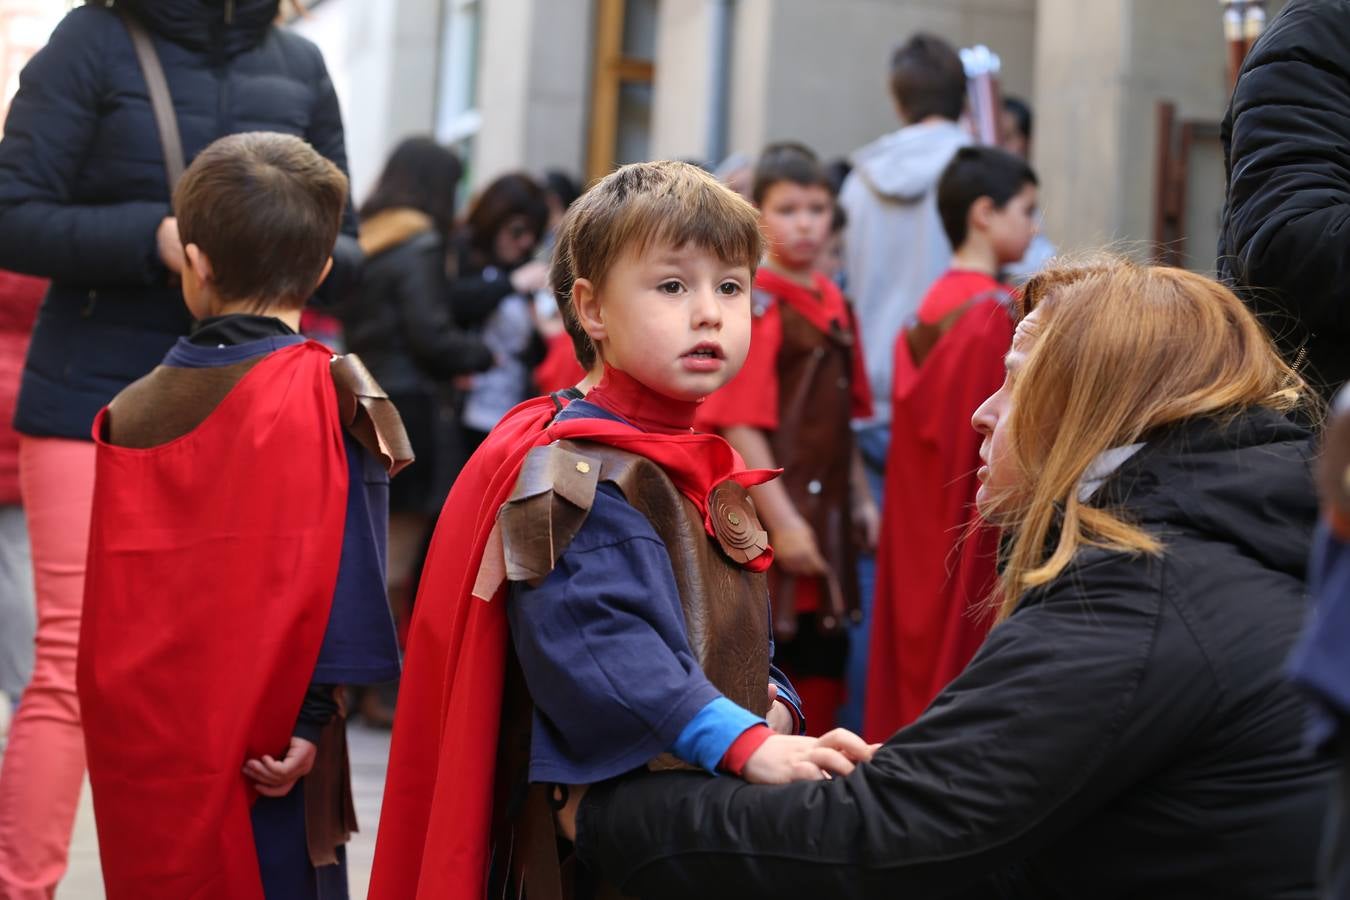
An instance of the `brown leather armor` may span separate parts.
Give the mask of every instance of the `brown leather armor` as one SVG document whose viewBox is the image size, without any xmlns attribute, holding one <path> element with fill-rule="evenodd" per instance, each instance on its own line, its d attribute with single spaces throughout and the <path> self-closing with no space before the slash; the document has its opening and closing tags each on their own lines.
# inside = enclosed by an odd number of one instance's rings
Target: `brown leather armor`
<svg viewBox="0 0 1350 900">
<path fill-rule="evenodd" d="M 817 621 L 826 633 L 836 632 L 859 611 L 859 592 L 851 511 L 851 472 L 854 441 L 851 425 L 852 392 L 851 379 L 854 335 L 836 327 L 826 335 L 788 304 L 778 302 L 783 334 L 777 365 L 779 388 L 779 424 L 770 441 L 776 462 L 784 471 L 781 480 L 794 506 L 813 528 L 820 550 L 832 571 L 822 584 L 822 604 Z M 769 587 L 773 600 L 775 636 L 786 641 L 796 635 L 795 577 L 771 568 Z"/>
<path fill-rule="evenodd" d="M 509 580 L 537 582 L 547 575 L 580 529 L 591 506 L 598 482 L 612 483 L 635 509 L 645 516 L 667 548 L 683 606 L 689 645 L 706 676 L 728 699 L 759 715 L 766 715 L 769 668 L 766 586 L 763 575 L 752 573 L 733 560 L 748 537 L 761 530 L 748 494 L 742 486 L 728 481 L 715 488 L 712 512 L 717 539 L 708 536 L 699 510 L 676 487 L 663 470 L 645 457 L 596 443 L 561 441 L 532 450 L 526 457 L 513 493 L 498 517 Z"/>
</svg>

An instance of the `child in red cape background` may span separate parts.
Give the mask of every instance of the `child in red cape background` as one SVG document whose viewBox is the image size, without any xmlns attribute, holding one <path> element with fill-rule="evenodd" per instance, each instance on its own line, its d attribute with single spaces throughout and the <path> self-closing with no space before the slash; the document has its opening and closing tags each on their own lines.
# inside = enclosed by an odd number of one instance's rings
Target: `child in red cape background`
<svg viewBox="0 0 1350 900">
<path fill-rule="evenodd" d="M 752 489 L 775 551 L 775 563 L 769 574 L 778 657 L 798 688 L 812 734 L 830 730 L 842 701 L 847 644 L 844 627 L 858 612 L 857 552 L 875 548 L 879 520 L 850 423 L 873 415 L 857 323 L 840 289 L 814 265 L 830 236 L 835 204 L 827 174 L 811 150 L 794 143 L 767 146 L 756 165 L 752 193 L 767 240 L 766 258 L 755 279 L 752 351 L 746 365 L 725 389 L 710 397 L 698 413 L 699 428 L 720 432 L 753 467 L 785 469 L 783 478 Z"/>
<path fill-rule="evenodd" d="M 935 282 L 922 303 L 916 321 L 901 332 L 895 346 L 891 429 L 864 713 L 864 735 L 882 740 L 916 719 L 932 699 L 969 663 L 993 621 L 979 609 L 995 586 L 998 531 L 978 518 L 975 506 L 980 437 L 971 426 L 972 413 L 1004 382 L 1004 363 L 1013 333 L 1010 290 L 996 279 L 1001 267 L 1021 259 L 1036 232 L 1037 179 L 1025 161 L 995 147 L 960 148 L 938 182 L 938 209 L 955 251 L 951 269 Z"/>
</svg>

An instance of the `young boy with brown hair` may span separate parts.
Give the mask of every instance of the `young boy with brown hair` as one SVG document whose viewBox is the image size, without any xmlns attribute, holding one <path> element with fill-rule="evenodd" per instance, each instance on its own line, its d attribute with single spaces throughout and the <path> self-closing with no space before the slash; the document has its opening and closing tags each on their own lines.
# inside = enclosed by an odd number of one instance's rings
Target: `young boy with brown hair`
<svg viewBox="0 0 1350 900">
<path fill-rule="evenodd" d="M 991 621 L 976 611 L 994 588 L 998 530 L 979 523 L 975 508 L 980 437 L 969 425 L 976 408 L 1004 382 L 1004 358 L 1012 341 L 1011 290 L 996 278 L 1004 266 L 1021 259 L 1037 230 L 1037 178 L 1027 162 L 993 146 L 959 149 L 938 183 L 938 210 L 955 251 L 950 269 L 931 286 L 914 319 L 895 341 L 891 406 L 892 433 L 886 472 L 886 488 L 864 710 L 865 734 L 888 736 L 918 717 L 931 701 L 968 663 L 985 636 Z"/>
<path fill-rule="evenodd" d="M 345 843 L 355 826 L 339 686 L 392 680 L 400 664 L 384 583 L 388 477 L 412 459 L 398 415 L 355 357 L 339 358 L 296 333 L 302 308 L 329 268 L 348 187 L 343 173 L 297 137 L 249 132 L 224 138 L 201 151 L 175 188 L 174 207 L 184 248 L 183 294 L 198 324 L 151 373 L 122 390 L 94 421 L 97 467 L 78 680 L 105 883 L 109 898 L 291 898 L 346 896 Z"/>
<path fill-rule="evenodd" d="M 772 556 L 745 489 L 776 474 L 749 470 L 721 438 L 692 431 L 695 409 L 740 369 L 750 345 L 750 286 L 762 243 L 753 209 L 702 171 L 681 162 L 627 165 L 593 187 L 566 213 L 555 250 L 554 288 L 583 364 L 593 359 L 602 376 L 584 398 L 571 400 L 540 433 L 494 450 L 501 465 L 475 468 L 475 484 L 457 485 L 441 517 L 423 590 L 454 591 L 459 599 L 445 624 L 437 659 L 414 658 L 404 681 L 383 816 L 397 827 L 380 833 L 371 897 L 482 898 L 486 884 L 548 894 L 559 879 L 549 802 L 565 798 L 558 785 L 584 785 L 648 766 L 687 765 L 766 783 L 845 772 L 870 751 L 852 734 L 817 740 L 771 733 L 765 714 L 789 731 L 793 719 L 775 699 L 764 571 Z M 420 766 L 419 772 L 395 775 L 394 766 Z"/>
<path fill-rule="evenodd" d="M 875 542 L 878 517 L 852 436 L 851 421 L 871 416 L 871 402 L 853 313 L 835 283 L 815 267 L 830 234 L 834 204 L 826 173 L 811 150 L 794 143 L 780 143 L 764 149 L 755 171 L 752 194 L 767 241 L 767 254 L 755 277 L 751 352 L 746 365 L 724 390 L 710 398 L 699 411 L 699 428 L 720 432 L 754 468 L 784 468 L 784 477 L 751 489 L 776 553 L 769 580 L 780 659 L 802 698 L 808 726 L 816 733 L 832 728 L 842 698 L 847 642 L 843 628 L 859 608 L 856 556 L 859 547 L 870 550 Z"/>
</svg>

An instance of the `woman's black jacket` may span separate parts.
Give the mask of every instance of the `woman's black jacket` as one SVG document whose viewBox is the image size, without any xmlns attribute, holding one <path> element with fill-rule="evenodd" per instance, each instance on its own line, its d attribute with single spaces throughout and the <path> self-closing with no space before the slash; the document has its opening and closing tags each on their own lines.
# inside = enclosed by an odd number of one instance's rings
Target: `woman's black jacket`
<svg viewBox="0 0 1350 900">
<path fill-rule="evenodd" d="M 24 371 L 15 425 L 23 433 L 88 440 L 94 414 L 128 383 L 150 371 L 192 323 L 178 288 L 170 285 L 157 253 L 156 228 L 171 211 L 162 153 L 145 83 L 125 26 L 114 11 L 94 2 L 74 9 L 24 69 L 0 140 L 0 267 L 46 277 L 53 282 L 39 314 Z M 345 170 L 343 131 L 337 99 L 318 48 L 302 37 L 273 25 L 278 0 L 232 0 L 226 3 L 197 0 L 118 0 L 146 25 L 165 71 L 187 161 L 217 138 L 241 131 L 274 131 L 300 136 Z M 359 265 L 354 216 L 348 214 L 336 249 L 334 273 L 328 284 L 335 292 Z"/>
<path fill-rule="evenodd" d="M 492 353 L 477 337 L 458 328 L 450 313 L 445 272 L 445 240 L 432 230 L 424 230 L 384 247 L 367 257 L 357 294 L 340 306 L 347 348 L 358 354 L 385 391 L 393 395 L 430 394 L 453 376 L 486 370 L 494 363 Z M 363 244 L 370 223 L 363 223 Z"/>
<path fill-rule="evenodd" d="M 634 896 L 715 898 L 980 897 L 1057 898 L 1311 898 L 1331 773 L 1300 750 L 1305 711 L 1283 675 L 1284 661 L 1305 616 L 1305 562 L 1317 510 L 1309 476 L 1310 436 L 1275 414 L 1260 410 L 1225 425 L 1199 420 L 1171 428 L 1130 459 L 1103 488 L 1167 547 L 1160 559 L 1090 549 L 995 628 L 974 660 L 917 721 L 891 738 L 868 763 L 846 778 L 770 788 L 686 774 L 643 775 L 594 788 L 580 805 L 580 854 Z"/>
</svg>

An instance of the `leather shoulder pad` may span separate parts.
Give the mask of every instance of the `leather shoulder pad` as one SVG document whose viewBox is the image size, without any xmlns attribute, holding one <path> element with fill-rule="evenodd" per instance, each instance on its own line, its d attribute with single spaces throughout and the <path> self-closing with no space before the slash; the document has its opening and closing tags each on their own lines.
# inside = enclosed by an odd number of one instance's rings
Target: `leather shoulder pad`
<svg viewBox="0 0 1350 900">
<path fill-rule="evenodd" d="M 512 581 L 536 582 L 548 574 L 579 531 L 593 504 L 601 468 L 601 462 L 577 451 L 575 445 L 555 443 L 531 450 L 525 457 L 514 489 L 499 513 L 497 523 L 502 537 L 507 578 Z"/>
<path fill-rule="evenodd" d="M 340 417 L 345 428 L 368 451 L 381 461 L 391 478 L 414 460 L 413 449 L 397 409 L 356 354 L 334 355 L 330 363 L 330 370 L 337 392 Z"/>
</svg>

